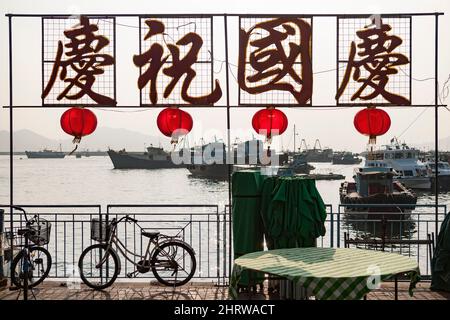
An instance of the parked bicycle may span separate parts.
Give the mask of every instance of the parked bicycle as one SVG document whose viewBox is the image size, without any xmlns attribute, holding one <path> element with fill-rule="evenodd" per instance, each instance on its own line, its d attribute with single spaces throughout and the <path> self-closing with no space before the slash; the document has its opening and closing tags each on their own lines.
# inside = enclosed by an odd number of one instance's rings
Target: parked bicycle
<svg viewBox="0 0 450 320">
<path fill-rule="evenodd" d="M 51 224 L 46 220 L 36 215 L 29 221 L 26 212 L 22 207 L 12 206 L 13 209 L 20 211 L 24 214 L 26 224 L 24 228 L 19 228 L 16 235 L 24 237 L 24 244 L 18 246 L 22 247 L 18 254 L 13 258 L 11 268 L 12 268 L 11 281 L 17 288 L 26 290 L 34 287 L 40 284 L 49 274 L 51 267 L 52 261 L 50 253 L 42 246 L 48 244 L 50 238 Z"/>
<path fill-rule="evenodd" d="M 118 220 L 114 218 L 110 223 L 96 219 L 91 220 L 91 239 L 101 242 L 90 246 L 83 251 L 79 259 L 79 270 L 82 281 L 91 288 L 99 290 L 107 288 L 114 283 L 121 271 L 121 263 L 117 251 L 136 267 L 136 271 L 126 274 L 130 278 L 134 278 L 140 273 L 145 273 L 151 270 L 157 280 L 161 283 L 168 286 L 180 286 L 186 284 L 194 275 L 196 268 L 195 252 L 191 246 L 177 237 L 164 235 L 159 232 L 149 232 L 140 227 L 137 220 L 127 215 Z M 141 236 L 150 239 L 143 255 L 130 251 L 117 236 L 117 225 L 123 221 L 136 224 L 141 231 Z"/>
</svg>

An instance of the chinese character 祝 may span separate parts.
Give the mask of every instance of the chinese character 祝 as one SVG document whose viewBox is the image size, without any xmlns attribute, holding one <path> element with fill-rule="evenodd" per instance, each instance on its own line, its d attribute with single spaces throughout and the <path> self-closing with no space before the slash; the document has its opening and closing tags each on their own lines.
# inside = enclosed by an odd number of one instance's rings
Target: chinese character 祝
<svg viewBox="0 0 450 320">
<path fill-rule="evenodd" d="M 188 103 L 196 105 L 211 105 L 218 101 L 221 97 L 222 93 L 218 80 L 215 80 L 215 88 L 210 94 L 196 97 L 189 95 L 188 91 L 192 81 L 196 76 L 196 72 L 192 67 L 198 60 L 198 54 L 203 44 L 202 38 L 197 33 L 189 32 L 180 39 L 174 44 L 167 43 L 166 46 L 170 53 L 164 56 L 164 47 L 157 42 L 153 43 L 147 51 L 139 55 L 135 55 L 132 60 L 137 67 L 149 66 L 138 78 L 138 86 L 140 90 L 150 83 L 150 87 L 149 94 L 151 103 L 155 105 L 158 101 L 157 82 L 157 78 L 161 69 L 164 75 L 172 78 L 170 82 L 165 88 L 163 95 L 164 98 L 168 98 L 176 85 L 184 75 L 181 90 L 181 98 Z M 148 19 L 145 22 L 149 29 L 148 33 L 144 36 L 144 41 L 156 35 L 164 34 L 165 27 L 163 23 L 157 20 Z M 180 58 L 180 51 L 179 46 L 190 46 L 190 48 L 184 56 Z M 162 68 L 167 62 L 170 56 L 172 61 L 169 66 Z"/>
</svg>

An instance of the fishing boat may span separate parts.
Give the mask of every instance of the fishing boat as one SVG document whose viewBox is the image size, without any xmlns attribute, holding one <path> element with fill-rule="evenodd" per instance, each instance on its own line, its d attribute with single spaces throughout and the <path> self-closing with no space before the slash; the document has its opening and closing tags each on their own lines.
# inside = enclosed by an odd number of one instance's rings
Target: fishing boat
<svg viewBox="0 0 450 320">
<path fill-rule="evenodd" d="M 431 171 L 423 162 L 419 160 L 419 150 L 410 147 L 405 143 L 400 144 L 396 138 L 391 140 L 391 144 L 382 146 L 381 149 L 368 151 L 362 153 L 366 160 L 364 166 L 369 167 L 381 168 L 379 167 L 392 168 L 396 173 L 396 179 L 407 187 L 412 189 L 425 190 L 430 190 L 432 186 L 431 175 Z"/>
<path fill-rule="evenodd" d="M 115 169 L 156 169 L 179 168 L 183 168 L 187 166 L 184 164 L 177 164 L 172 161 L 170 153 L 166 151 L 161 147 L 155 147 L 152 145 L 147 148 L 147 152 L 128 152 L 124 149 L 119 151 L 115 151 L 111 149 L 108 150 L 107 153 L 111 160 Z"/>
<path fill-rule="evenodd" d="M 447 191 L 450 190 L 450 166 L 448 162 L 440 161 L 438 161 L 438 169 L 437 173 L 439 190 L 443 191 Z M 436 176 L 436 165 L 434 160 L 430 160 L 423 163 L 431 170 L 432 174 L 431 180 L 433 189 L 435 188 Z"/>
<path fill-rule="evenodd" d="M 322 149 L 319 139 L 316 139 L 313 149 L 308 149 L 307 146 L 305 139 L 302 139 L 300 147 L 300 151 L 304 145 L 304 149 L 299 154 L 304 161 L 307 162 L 330 162 L 332 161 L 333 153 L 333 149 L 329 148 L 326 148 Z"/>
<path fill-rule="evenodd" d="M 62 152 L 61 145 L 59 147 L 60 151 L 56 151 L 44 148 L 43 150 L 39 151 L 25 151 L 26 156 L 31 159 L 46 158 L 52 158 L 56 159 L 56 158 L 60 159 L 64 158 L 66 154 Z"/>
<path fill-rule="evenodd" d="M 397 180 L 394 179 L 396 173 L 392 168 L 384 167 L 363 167 L 355 169 L 354 182 L 343 182 L 339 190 L 340 194 L 340 201 L 342 205 L 351 205 L 345 207 L 346 212 L 356 212 L 369 213 L 371 215 L 382 212 L 407 213 L 414 209 L 417 201 L 417 195 Z"/>
<path fill-rule="evenodd" d="M 360 158 L 356 155 L 350 152 L 335 152 L 333 155 L 332 160 L 332 164 L 336 164 L 334 165 L 340 164 L 347 165 L 358 164 L 362 162 L 362 159 Z"/>
<path fill-rule="evenodd" d="M 274 153 L 278 156 L 278 163 L 276 169 L 287 163 L 287 153 L 276 154 L 274 150 L 264 150 L 264 146 L 263 141 L 254 139 L 239 143 L 235 141 L 232 147 L 232 156 L 231 160 L 227 162 L 227 146 L 221 141 L 216 141 L 198 146 L 191 149 L 192 155 L 192 162 L 187 167 L 192 177 L 205 178 L 216 180 L 227 180 L 230 167 L 230 173 L 239 170 L 253 168 L 273 167 L 274 164 L 269 163 L 267 164 L 261 159 L 261 155 L 266 155 Z"/>
</svg>

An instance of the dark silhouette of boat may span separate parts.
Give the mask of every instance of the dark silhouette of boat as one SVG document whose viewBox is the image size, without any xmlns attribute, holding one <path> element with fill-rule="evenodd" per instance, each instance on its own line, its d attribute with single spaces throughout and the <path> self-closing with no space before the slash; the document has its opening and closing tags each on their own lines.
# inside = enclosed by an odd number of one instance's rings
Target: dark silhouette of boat
<svg viewBox="0 0 450 320">
<path fill-rule="evenodd" d="M 170 153 L 164 150 L 163 148 L 151 146 L 147 148 L 147 152 L 142 153 L 138 152 L 128 152 L 124 149 L 119 151 L 115 151 L 110 149 L 107 152 L 113 164 L 115 169 L 156 169 L 179 168 L 183 168 L 187 166 L 184 164 L 177 164 L 172 161 Z"/>
<path fill-rule="evenodd" d="M 350 152 L 335 152 L 333 155 L 332 160 L 332 164 L 341 164 L 345 165 L 358 164 L 362 162 L 362 159 L 360 158 L 356 155 Z"/>
<path fill-rule="evenodd" d="M 31 159 L 46 158 L 56 158 L 60 159 L 64 158 L 66 154 L 61 150 L 61 144 L 60 146 L 60 150 L 56 151 L 48 149 L 44 149 L 40 151 L 25 151 L 26 156 Z"/>
<path fill-rule="evenodd" d="M 330 162 L 332 161 L 333 153 L 333 149 L 329 148 L 322 149 L 319 139 L 316 139 L 313 149 L 308 149 L 306 143 L 305 139 L 302 139 L 300 147 L 300 151 L 302 147 L 302 145 L 304 146 L 304 150 L 299 153 L 299 156 L 306 162 Z"/>
<path fill-rule="evenodd" d="M 228 176 L 229 165 L 231 175 L 234 171 L 251 168 L 261 168 L 266 166 L 265 162 L 259 156 L 264 155 L 269 157 L 273 150 L 264 150 L 264 146 L 263 141 L 254 139 L 239 143 L 234 143 L 232 147 L 233 158 L 227 162 L 227 146 L 222 142 L 212 142 L 192 149 L 192 163 L 186 166 L 192 177 L 205 178 L 216 180 L 226 180 Z M 284 165 L 287 163 L 288 157 L 284 152 L 283 154 L 277 154 L 278 158 L 278 165 Z M 196 160 L 195 154 L 203 155 L 200 161 Z M 268 162 L 268 166 L 272 165 Z"/>
</svg>

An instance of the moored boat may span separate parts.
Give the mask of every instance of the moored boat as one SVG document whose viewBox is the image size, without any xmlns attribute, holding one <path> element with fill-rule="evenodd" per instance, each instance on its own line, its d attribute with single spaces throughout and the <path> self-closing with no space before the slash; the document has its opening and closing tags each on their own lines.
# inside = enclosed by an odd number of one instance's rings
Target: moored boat
<svg viewBox="0 0 450 320">
<path fill-rule="evenodd" d="M 332 164 L 342 164 L 347 165 L 354 164 L 358 164 L 362 162 L 362 159 L 350 152 L 335 152 L 333 155 L 332 160 Z"/>
<path fill-rule="evenodd" d="M 378 168 L 382 167 L 389 168 L 393 168 L 396 174 L 395 178 L 408 188 L 422 190 L 430 190 L 432 186 L 431 176 L 431 172 L 424 163 L 419 160 L 419 150 L 414 148 L 409 147 L 406 143 L 400 144 L 395 138 L 391 140 L 391 145 L 385 145 L 380 149 L 362 153 L 362 154 L 366 159 L 364 166 Z"/>
<path fill-rule="evenodd" d="M 172 161 L 170 153 L 165 151 L 163 148 L 150 146 L 145 153 L 135 152 L 128 152 L 124 149 L 119 151 L 115 151 L 110 148 L 107 152 L 112 162 L 115 169 L 156 169 L 179 168 L 183 168 L 187 166 L 184 164 L 177 164 Z"/>
<path fill-rule="evenodd" d="M 440 161 L 438 161 L 438 169 L 437 173 L 438 183 L 439 190 L 443 191 L 447 191 L 450 190 L 450 166 L 448 162 Z M 429 168 L 432 173 L 431 181 L 432 183 L 432 188 L 434 189 L 435 188 L 436 178 L 436 165 L 434 160 L 430 160 L 425 162 L 425 165 Z"/>
<path fill-rule="evenodd" d="M 415 193 L 396 180 L 394 180 L 395 172 L 392 168 L 380 167 L 376 168 L 370 167 L 363 167 L 356 170 L 354 178 L 355 182 L 343 182 L 339 190 L 341 204 L 344 205 L 346 212 L 356 213 L 358 212 L 370 214 L 372 217 L 374 214 L 386 212 L 403 214 L 409 212 L 414 209 L 417 201 L 417 197 Z"/>
<path fill-rule="evenodd" d="M 31 159 L 36 159 L 43 158 L 41 159 L 56 158 L 61 159 L 65 157 L 66 154 L 64 152 L 60 151 L 56 151 L 47 149 L 44 149 L 40 151 L 25 151 L 26 156 Z"/>
</svg>

